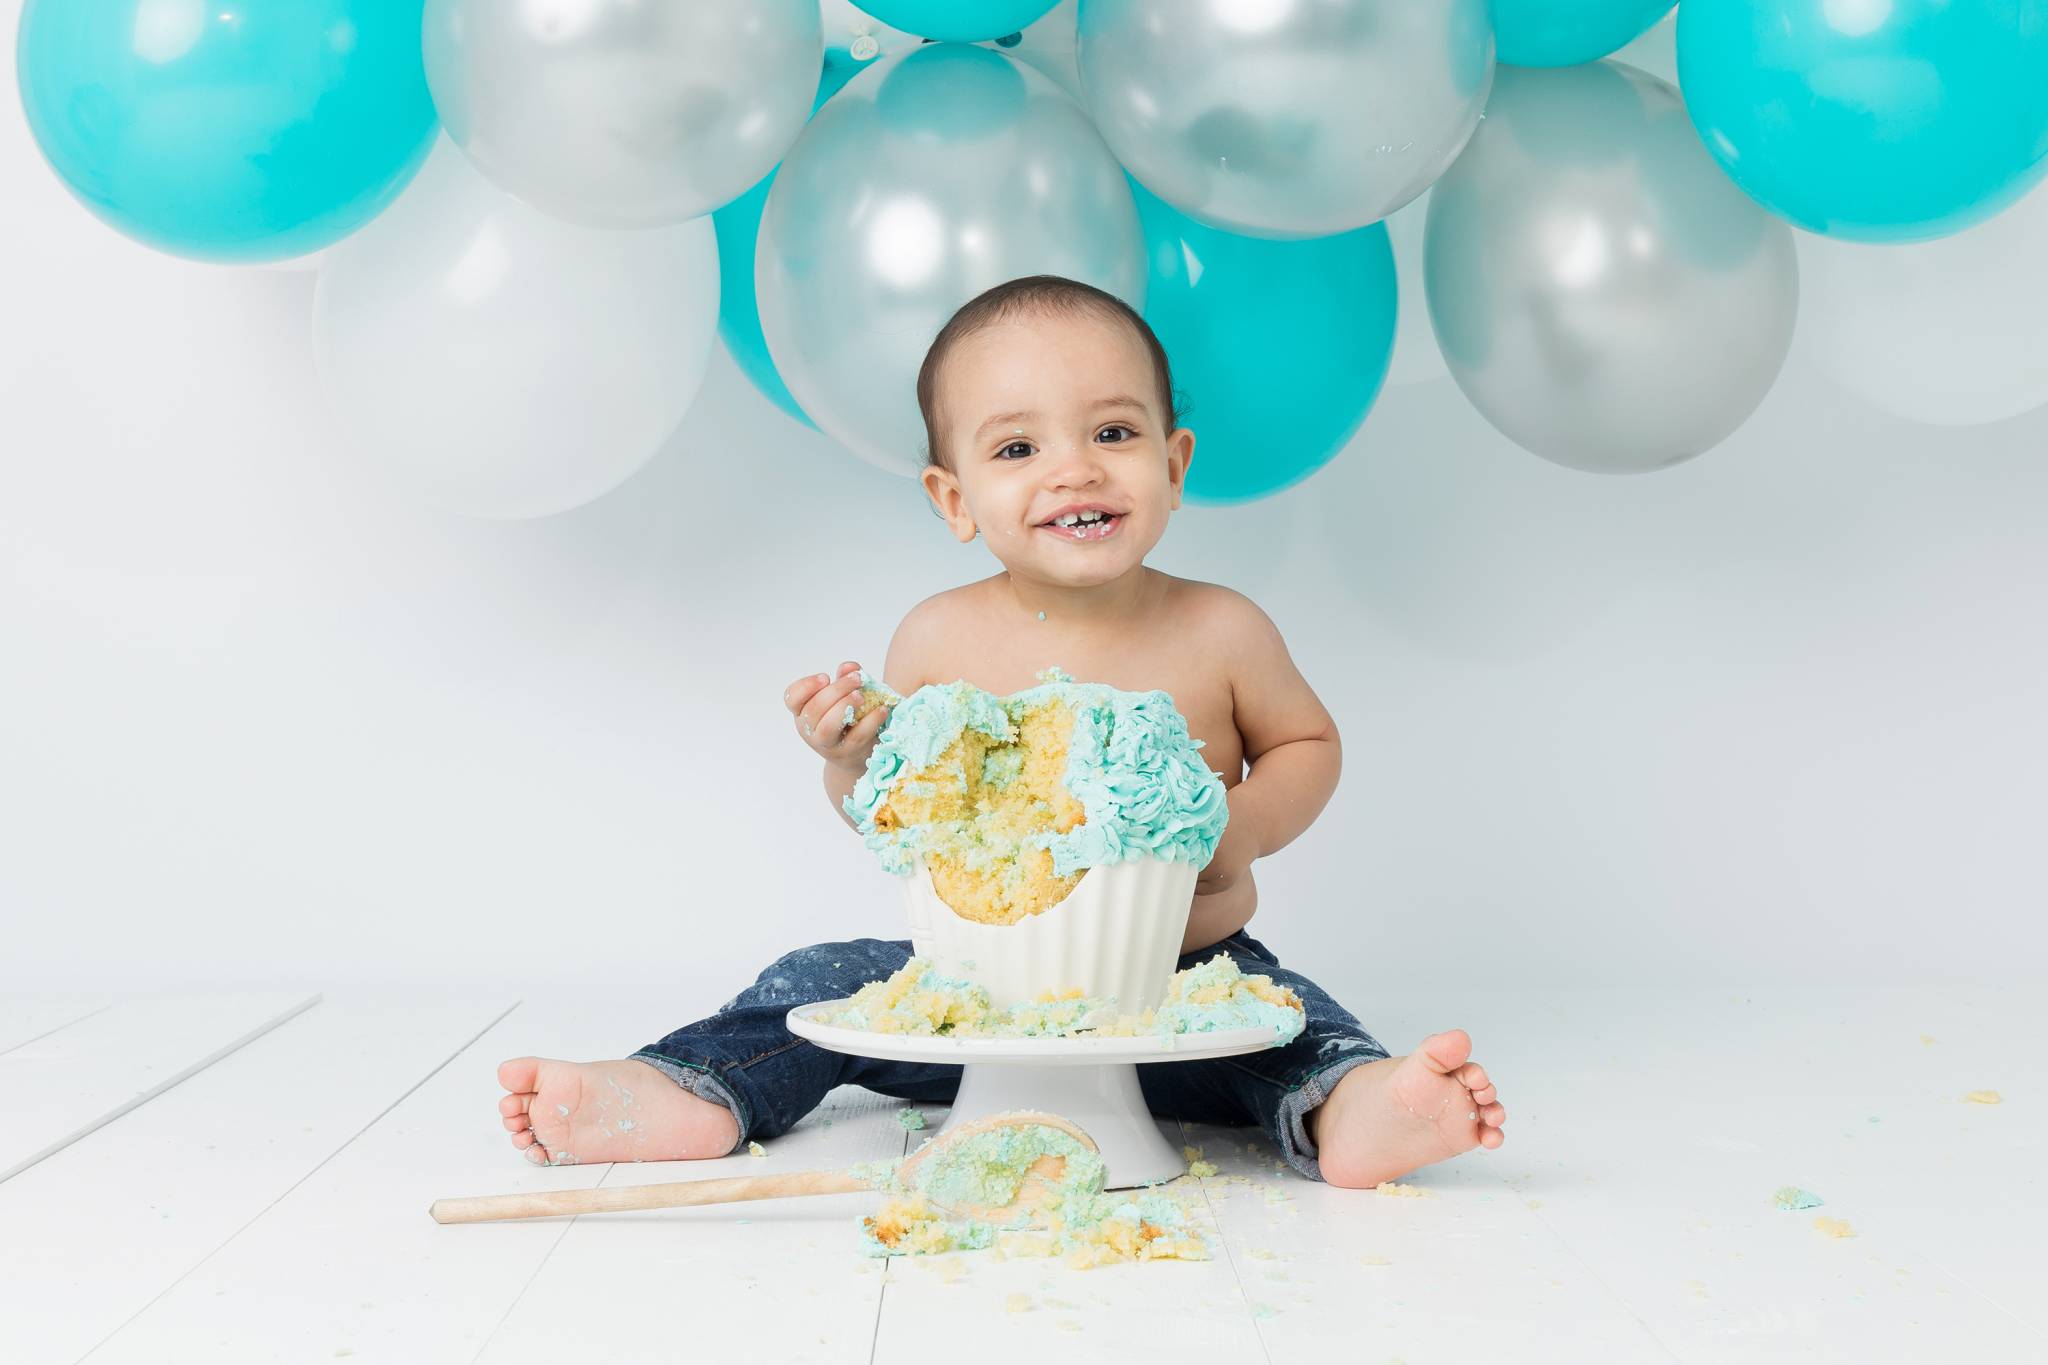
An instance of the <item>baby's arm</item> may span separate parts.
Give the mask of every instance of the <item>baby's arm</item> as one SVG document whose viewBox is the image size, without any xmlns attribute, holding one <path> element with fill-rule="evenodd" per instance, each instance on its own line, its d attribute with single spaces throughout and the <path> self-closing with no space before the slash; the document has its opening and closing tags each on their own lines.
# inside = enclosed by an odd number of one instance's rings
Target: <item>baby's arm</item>
<svg viewBox="0 0 2048 1365">
<path fill-rule="evenodd" d="M 1272 854 L 1296 839 L 1313 821 L 1333 795 L 1341 765 L 1341 747 L 1336 724 L 1294 664 L 1277 627 L 1258 606 L 1240 594 L 1228 592 L 1220 606 L 1225 646 L 1216 653 L 1228 662 L 1234 721 L 1241 735 L 1249 772 L 1229 793 L 1229 818 L 1218 854 L 1204 874 L 1203 891 L 1223 890 L 1256 858 Z"/>
<path fill-rule="evenodd" d="M 921 603 L 906 616 L 891 637 L 881 680 L 901 696 L 907 696 L 924 683 L 920 672 L 933 629 L 933 613 L 927 603 Z M 851 828 L 855 823 L 846 815 L 845 804 L 865 769 L 866 760 L 882 725 L 886 723 L 886 711 L 863 716 L 855 732 L 870 727 L 846 762 L 825 761 L 823 777 L 824 787 L 835 811 Z M 843 680 L 859 666 L 851 661 L 841 664 L 834 681 Z M 857 694 L 850 699 L 858 704 Z"/>
</svg>

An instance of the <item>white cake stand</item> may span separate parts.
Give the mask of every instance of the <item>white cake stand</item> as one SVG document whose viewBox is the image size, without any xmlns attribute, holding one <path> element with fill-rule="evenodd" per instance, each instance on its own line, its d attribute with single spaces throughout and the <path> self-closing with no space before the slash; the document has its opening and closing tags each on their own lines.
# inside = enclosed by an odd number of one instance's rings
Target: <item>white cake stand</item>
<svg viewBox="0 0 2048 1365">
<path fill-rule="evenodd" d="M 1182 1153 L 1162 1135 L 1142 1096 L 1136 1069 L 1137 1064 L 1208 1059 L 1259 1051 L 1274 1044 L 1271 1027 L 1254 1027 L 1174 1036 L 1012 1038 L 946 1037 L 887 1034 L 823 1024 L 815 1017 L 841 1011 L 851 1003 L 843 999 L 791 1008 L 785 1022 L 792 1033 L 831 1051 L 898 1060 L 962 1065 L 959 1091 L 941 1134 L 979 1117 L 1016 1109 L 1041 1109 L 1069 1119 L 1093 1137 L 1106 1164 L 1106 1188 L 1128 1188 L 1170 1180 L 1187 1169 Z"/>
</svg>

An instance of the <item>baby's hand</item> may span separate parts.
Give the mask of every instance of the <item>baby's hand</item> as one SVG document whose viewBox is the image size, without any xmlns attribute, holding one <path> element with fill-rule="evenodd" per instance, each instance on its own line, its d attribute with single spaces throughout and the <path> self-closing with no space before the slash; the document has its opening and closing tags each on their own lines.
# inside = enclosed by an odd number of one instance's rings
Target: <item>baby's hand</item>
<svg viewBox="0 0 2048 1365">
<path fill-rule="evenodd" d="M 860 667 L 852 661 L 841 663 L 836 680 L 815 674 L 796 680 L 785 689 L 783 701 L 794 717 L 801 738 L 827 762 L 852 772 L 862 772 L 891 707 L 877 704 L 862 715 Z"/>
</svg>

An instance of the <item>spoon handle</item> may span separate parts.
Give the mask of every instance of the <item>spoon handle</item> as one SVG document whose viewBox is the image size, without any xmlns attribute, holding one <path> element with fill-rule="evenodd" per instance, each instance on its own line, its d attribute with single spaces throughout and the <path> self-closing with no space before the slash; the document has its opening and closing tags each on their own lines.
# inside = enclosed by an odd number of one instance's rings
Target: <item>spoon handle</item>
<svg viewBox="0 0 2048 1365">
<path fill-rule="evenodd" d="M 810 1195 L 867 1191 L 874 1188 L 869 1182 L 840 1171 L 815 1171 L 751 1177 L 716 1178 L 615 1187 L 531 1192 L 436 1199 L 430 1206 L 429 1213 L 439 1223 L 464 1223 L 602 1212 L 628 1211 Z"/>
</svg>

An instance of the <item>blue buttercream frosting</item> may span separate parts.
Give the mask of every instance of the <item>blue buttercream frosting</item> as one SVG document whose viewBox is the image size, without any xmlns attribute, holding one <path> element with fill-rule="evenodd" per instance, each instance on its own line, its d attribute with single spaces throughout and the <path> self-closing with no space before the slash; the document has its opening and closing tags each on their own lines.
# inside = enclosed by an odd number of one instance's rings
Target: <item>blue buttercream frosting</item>
<svg viewBox="0 0 2048 1365">
<path fill-rule="evenodd" d="M 1015 718 L 1057 699 L 1075 715 L 1063 782 L 1085 811 L 1085 822 L 1064 833 L 1047 830 L 1027 836 L 1020 847 L 1044 847 L 1052 854 L 1054 874 L 1065 877 L 1081 869 L 1149 857 L 1207 865 L 1228 820 L 1227 788 L 1199 755 L 1203 742 L 1193 738 L 1168 692 L 1127 692 L 1103 684 L 1079 683 L 1055 667 L 1040 672 L 1041 685 L 1001 698 L 963 681 L 922 686 L 894 707 L 844 808 L 887 872 L 908 876 L 927 847 L 942 849 L 958 832 L 942 828 L 875 829 L 874 815 L 897 785 L 935 762 L 966 729 L 974 729 L 1003 744 L 1016 742 Z M 990 754 L 983 777 L 999 786 L 1016 771 L 1017 761 L 998 749 Z"/>
</svg>

